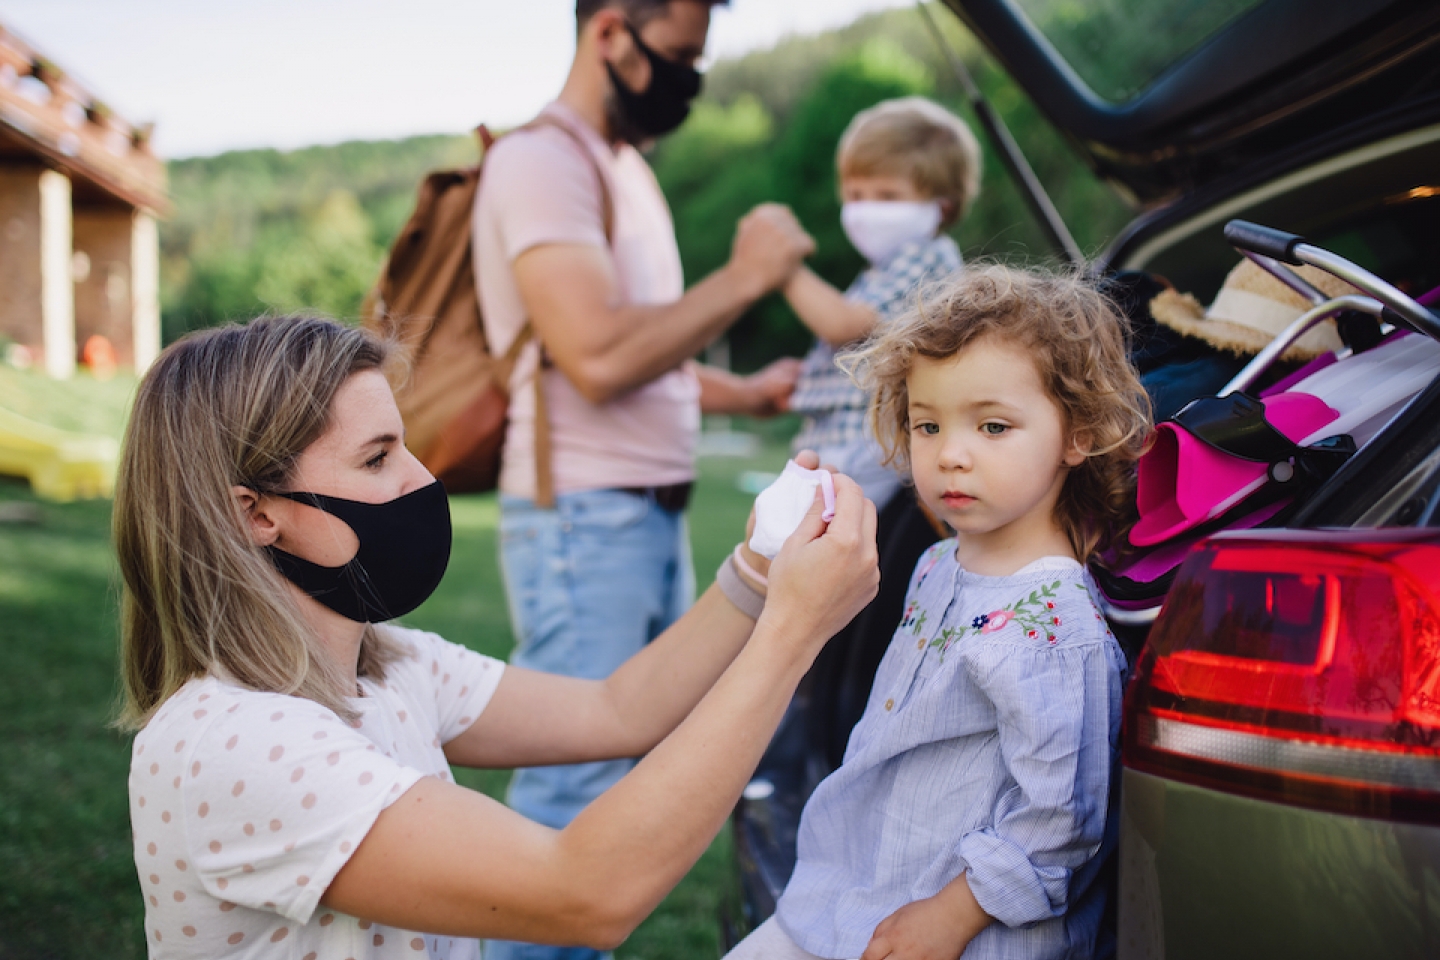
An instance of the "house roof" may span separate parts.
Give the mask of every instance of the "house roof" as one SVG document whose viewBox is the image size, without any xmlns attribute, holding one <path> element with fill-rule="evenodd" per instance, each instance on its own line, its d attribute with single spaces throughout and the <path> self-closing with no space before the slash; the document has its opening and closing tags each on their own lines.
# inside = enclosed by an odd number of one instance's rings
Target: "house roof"
<svg viewBox="0 0 1440 960">
<path fill-rule="evenodd" d="M 69 176 L 77 203 L 122 203 L 163 216 L 169 210 L 164 163 L 150 150 L 150 126 L 137 126 L 120 117 L 93 93 L 17 35 L 0 24 L 0 164 L 39 162 Z"/>
</svg>

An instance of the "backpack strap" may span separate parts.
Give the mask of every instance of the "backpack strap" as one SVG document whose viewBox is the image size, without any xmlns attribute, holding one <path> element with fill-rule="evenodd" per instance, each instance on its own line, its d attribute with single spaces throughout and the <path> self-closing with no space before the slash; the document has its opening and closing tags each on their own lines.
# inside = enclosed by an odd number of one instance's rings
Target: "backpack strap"
<svg viewBox="0 0 1440 960">
<path fill-rule="evenodd" d="M 550 364 L 543 345 L 539 343 L 540 355 L 534 379 L 535 401 L 535 421 L 534 454 L 536 473 L 535 499 L 536 505 L 546 509 L 554 507 L 553 453 L 548 412 L 542 381 L 543 369 Z M 578 133 L 567 124 L 555 118 L 543 114 L 518 129 L 533 129 L 544 126 L 559 130 L 571 139 L 590 163 L 596 175 L 601 198 L 602 224 L 607 246 L 613 246 L 614 204 L 605 176 L 589 147 Z M 538 342 L 532 321 L 528 319 L 506 352 L 504 370 L 506 384 L 522 349 L 534 338 Z M 483 143 L 489 132 L 482 127 L 480 135 Z"/>
</svg>

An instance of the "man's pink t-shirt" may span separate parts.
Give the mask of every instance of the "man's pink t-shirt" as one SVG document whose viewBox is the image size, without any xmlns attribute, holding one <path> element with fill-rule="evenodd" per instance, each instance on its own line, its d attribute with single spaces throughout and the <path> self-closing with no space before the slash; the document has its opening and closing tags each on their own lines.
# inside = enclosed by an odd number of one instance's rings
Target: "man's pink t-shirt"
<svg viewBox="0 0 1440 960">
<path fill-rule="evenodd" d="M 569 108 L 557 101 L 543 111 L 579 134 L 595 160 L 588 160 L 572 137 L 548 126 L 519 130 L 502 138 L 487 155 L 474 217 L 475 267 L 487 337 L 496 353 L 506 349 L 523 325 L 527 315 L 511 268 L 523 252 L 545 244 L 578 244 L 607 247 L 597 166 L 607 180 L 613 208 L 611 252 L 623 302 L 637 305 L 674 303 L 684 294 L 683 274 L 669 209 L 649 166 L 632 146 L 611 147 Z M 666 485 L 692 479 L 700 420 L 699 384 L 689 362 L 622 396 L 598 406 L 587 401 L 557 368 L 543 370 L 543 384 L 550 423 L 555 491 L 562 493 L 590 489 Z M 502 493 L 534 498 L 534 379 L 538 351 L 527 348 L 512 380 L 511 418 L 499 481 Z"/>
</svg>

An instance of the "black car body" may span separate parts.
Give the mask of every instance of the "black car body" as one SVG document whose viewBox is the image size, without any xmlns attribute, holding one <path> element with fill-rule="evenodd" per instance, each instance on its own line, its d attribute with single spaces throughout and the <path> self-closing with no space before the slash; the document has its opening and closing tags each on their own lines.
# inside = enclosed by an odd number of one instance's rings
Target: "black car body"
<svg viewBox="0 0 1440 960">
<path fill-rule="evenodd" d="M 1154 627 L 1143 618 L 1115 624 L 1137 660 L 1126 704 L 1116 907 L 1120 957 L 1440 956 L 1440 438 L 1440 381 L 1434 381 L 1278 528 L 1222 535 L 1201 545 L 1182 568 Z M 1096 269 L 1152 271 L 1208 303 L 1239 256 L 1221 232 L 1236 217 L 1298 233 L 1415 295 L 1440 286 L 1440 3 L 1405 0 L 1135 0 L 945 0 L 1099 174 L 1135 201 L 1142 212 L 1105 251 Z M 867 692 L 877 653 L 827 650 L 831 664 L 808 679 L 734 817 L 739 885 L 729 922 L 738 931 L 768 915 L 793 866 L 795 833 L 804 799 L 834 764 Z M 1090 18 L 1060 51 L 1043 28 L 1057 16 Z M 1265 603 L 1297 589 L 1302 597 L 1287 618 Z M 1345 697 L 1335 693 L 1342 675 L 1353 677 Z"/>
</svg>

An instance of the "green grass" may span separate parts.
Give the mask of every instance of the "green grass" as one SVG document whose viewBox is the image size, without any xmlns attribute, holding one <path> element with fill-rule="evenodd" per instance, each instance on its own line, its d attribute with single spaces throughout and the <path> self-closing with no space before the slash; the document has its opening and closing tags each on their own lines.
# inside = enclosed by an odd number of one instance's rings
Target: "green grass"
<svg viewBox="0 0 1440 960">
<path fill-rule="evenodd" d="M 0 742 L 0 957 L 18 960 L 143 957 L 142 904 L 132 861 L 126 789 L 130 740 L 106 728 L 115 696 L 117 586 L 109 533 L 110 503 L 101 500 L 61 505 L 37 502 L 23 483 L 0 477 L 0 501 L 37 504 L 38 524 L 0 524 Z M 498 570 L 496 543 L 497 508 L 493 497 L 457 497 L 451 502 L 456 536 L 449 571 L 436 595 L 406 621 L 493 655 L 506 657 L 513 643 Z M 693 871 L 617 953 L 622 960 L 665 960 L 719 955 L 717 904 L 728 868 L 729 836 L 721 835 Z M 735 478 L 746 469 L 778 469 L 784 458 L 782 448 L 771 444 L 756 460 L 705 460 L 689 516 L 697 576 L 701 590 L 742 532 L 751 497 L 736 490 Z M 495 796 L 503 795 L 507 771 L 456 771 L 460 782 Z M 93 411 L 76 410 L 60 426 L 114 434 L 120 421 Z M 67 394 L 131 389 L 120 382 L 62 384 Z M 15 378 L 0 377 L 0 406 Z"/>
<path fill-rule="evenodd" d="M 131 399 L 138 383 L 132 373 L 122 373 L 100 381 L 81 368 L 70 380 L 56 381 L 37 370 L 22 370 L 0 363 L 0 407 L 34 421 L 74 432 L 120 438 Z"/>
</svg>

